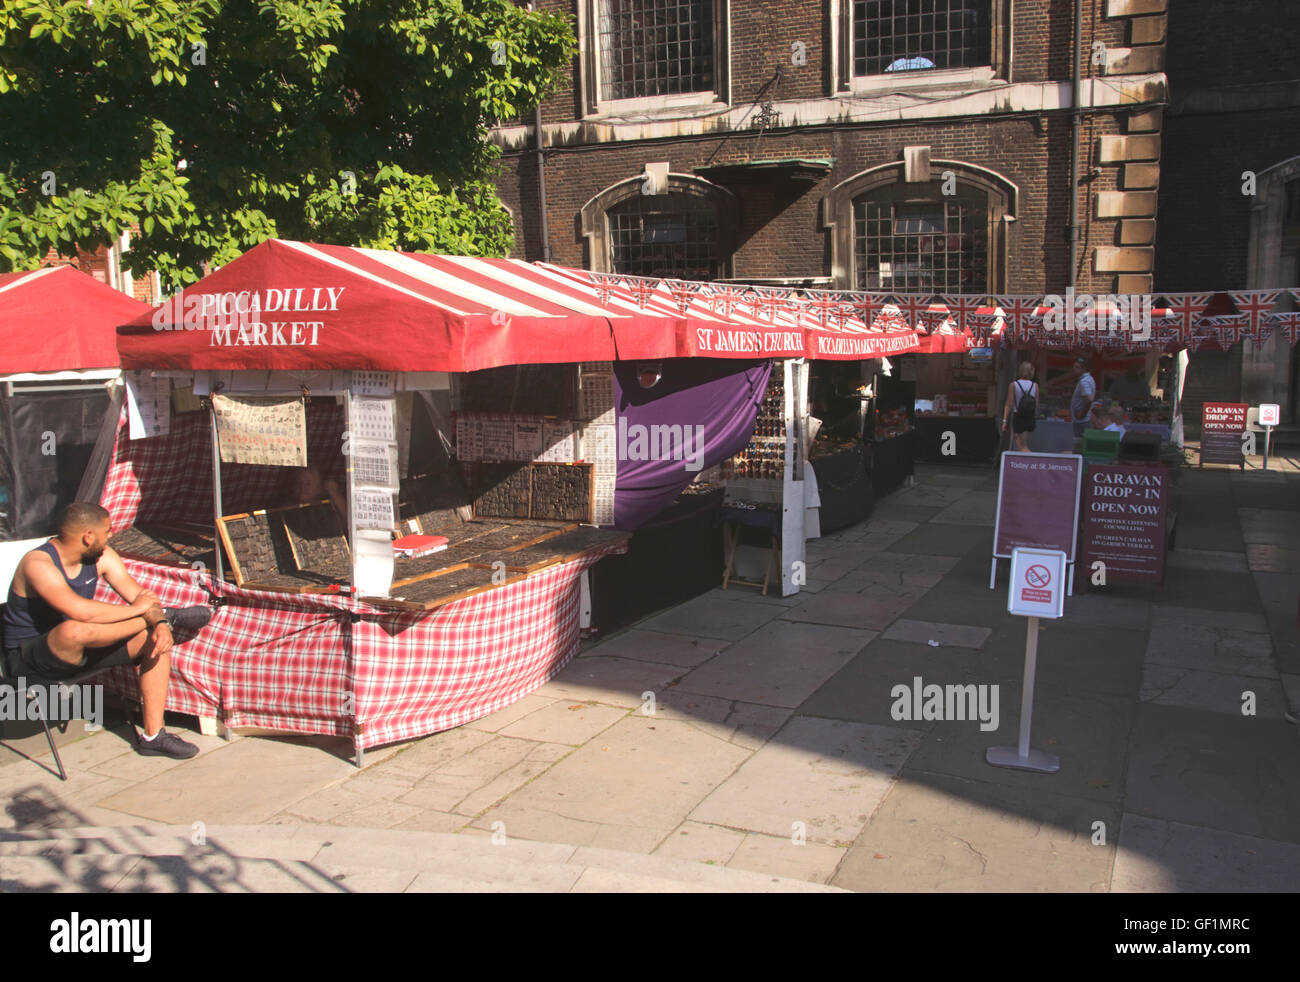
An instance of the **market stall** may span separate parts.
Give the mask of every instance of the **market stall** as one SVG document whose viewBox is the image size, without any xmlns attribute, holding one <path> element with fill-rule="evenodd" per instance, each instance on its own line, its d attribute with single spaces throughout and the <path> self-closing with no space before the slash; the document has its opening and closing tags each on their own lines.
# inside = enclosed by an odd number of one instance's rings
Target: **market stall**
<svg viewBox="0 0 1300 982">
<path fill-rule="evenodd" d="M 123 423 L 103 498 L 134 575 L 172 605 L 212 600 L 218 608 L 209 629 L 177 648 L 168 707 L 227 725 L 349 736 L 358 750 L 458 725 L 508 704 L 545 682 L 572 657 L 589 600 L 583 574 L 603 556 L 624 551 L 630 530 L 671 503 L 702 467 L 712 466 L 741 446 L 754 417 L 746 365 L 727 364 L 710 391 L 729 407 L 702 443 L 685 444 L 678 426 L 672 453 L 641 457 L 636 427 L 672 428 L 672 384 L 636 397 L 626 382 L 644 364 L 664 365 L 679 354 L 678 331 L 688 325 L 733 328 L 735 321 L 706 311 L 695 318 L 614 297 L 551 269 L 503 260 L 468 260 L 272 241 L 265 243 L 118 332 L 124 365 L 149 375 L 139 394 L 145 429 L 134 440 Z M 316 500 L 282 503 L 286 474 L 316 468 Z M 441 537 L 446 547 L 429 555 L 401 555 L 394 533 Z M 403 402 L 414 405 L 442 452 L 420 455 Z M 681 386 L 694 399 L 706 385 Z"/>
<path fill-rule="evenodd" d="M 208 629 L 177 648 L 168 707 L 223 724 L 346 736 L 363 749 L 457 725 L 500 708 L 543 683 L 570 659 L 602 584 L 584 574 L 604 556 L 626 552 L 628 536 L 672 506 L 699 474 L 747 447 L 773 358 L 786 356 L 782 376 L 798 380 L 808 338 L 859 346 L 914 343 L 910 330 L 885 337 L 845 322 L 813 324 L 799 303 L 762 310 L 765 294 L 746 310 L 696 298 L 687 283 L 597 281 L 580 272 L 510 261 L 425 256 L 271 240 L 118 331 L 123 364 L 141 374 L 133 389 L 139 420 L 121 425 L 102 501 L 113 516 L 114 538 L 138 579 L 172 605 L 210 601 L 218 608 Z M 786 525 L 784 587 L 793 581 L 802 550 L 801 509 Z M 781 486 L 802 504 L 803 452 L 787 449 Z M 437 552 L 404 554 L 401 543 L 411 535 L 446 540 Z M 791 430 L 804 426 L 792 400 Z"/>
<path fill-rule="evenodd" d="M 120 375 L 115 338 L 115 326 L 150 309 L 145 305 L 69 266 L 52 266 L 29 272 L 0 274 L 0 426 L 0 541 L 20 540 L 13 548 L 19 556 L 30 547 L 27 540 L 48 534 L 55 511 L 77 498 L 82 483 L 98 488 L 104 471 L 95 472 L 93 451 L 105 418 L 116 419 L 121 391 L 113 385 Z"/>
</svg>

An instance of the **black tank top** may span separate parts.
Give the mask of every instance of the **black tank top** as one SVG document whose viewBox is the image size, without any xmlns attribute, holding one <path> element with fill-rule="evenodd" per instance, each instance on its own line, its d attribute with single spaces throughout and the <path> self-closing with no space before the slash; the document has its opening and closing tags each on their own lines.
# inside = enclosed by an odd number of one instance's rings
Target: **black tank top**
<svg viewBox="0 0 1300 982">
<path fill-rule="evenodd" d="M 11 581 L 4 617 L 4 635 L 5 645 L 11 648 L 30 638 L 43 635 L 68 618 L 51 606 L 29 586 L 30 595 L 26 597 L 16 595 Z M 34 551 L 41 551 L 49 555 L 73 591 L 85 599 L 93 599 L 97 587 L 99 576 L 96 563 L 85 563 L 76 579 L 68 577 L 58 553 L 51 542 L 47 542 Z"/>
</svg>

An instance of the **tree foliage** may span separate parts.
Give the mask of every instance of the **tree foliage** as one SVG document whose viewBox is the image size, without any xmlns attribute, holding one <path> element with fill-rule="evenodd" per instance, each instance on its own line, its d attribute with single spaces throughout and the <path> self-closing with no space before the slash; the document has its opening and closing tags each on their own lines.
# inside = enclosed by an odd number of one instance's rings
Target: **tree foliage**
<svg viewBox="0 0 1300 982">
<path fill-rule="evenodd" d="M 156 268 L 170 290 L 197 280 L 205 263 L 224 264 L 268 237 L 459 254 L 504 255 L 511 243 L 511 229 L 492 182 L 497 154 L 487 138 L 489 126 L 527 112 L 553 87 L 574 49 L 573 31 L 564 15 L 534 13 L 505 0 L 193 0 L 0 0 L 0 269 L 33 268 L 52 246 L 64 254 L 92 250 L 138 224 L 125 264 L 136 275 Z"/>
</svg>

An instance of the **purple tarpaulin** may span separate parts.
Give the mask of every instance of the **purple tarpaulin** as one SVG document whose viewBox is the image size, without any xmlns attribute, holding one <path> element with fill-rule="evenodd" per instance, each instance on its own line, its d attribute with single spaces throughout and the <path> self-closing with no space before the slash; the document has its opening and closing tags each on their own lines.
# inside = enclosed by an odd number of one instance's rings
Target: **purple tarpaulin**
<svg viewBox="0 0 1300 982">
<path fill-rule="evenodd" d="M 737 361 L 718 359 L 670 359 L 662 361 L 662 378 L 648 390 L 639 384 L 637 362 L 614 362 L 614 393 L 617 421 L 617 470 L 615 500 L 615 528 L 633 531 L 671 504 L 700 471 L 731 457 L 749 442 L 773 365 L 772 361 Z"/>
</svg>

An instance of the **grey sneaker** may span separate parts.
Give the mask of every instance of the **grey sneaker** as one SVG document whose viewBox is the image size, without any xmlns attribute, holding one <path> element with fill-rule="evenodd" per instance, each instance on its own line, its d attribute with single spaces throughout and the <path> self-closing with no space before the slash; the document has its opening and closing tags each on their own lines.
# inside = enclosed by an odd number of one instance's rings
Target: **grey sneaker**
<svg viewBox="0 0 1300 982">
<path fill-rule="evenodd" d="M 198 753 L 199 748 L 168 732 L 163 727 L 152 741 L 146 741 L 141 737 L 137 737 L 136 748 L 138 754 L 148 756 L 164 756 L 176 759 L 190 759 Z"/>
<path fill-rule="evenodd" d="M 206 605 L 193 605 L 180 608 L 164 608 L 164 614 L 167 622 L 174 632 L 196 633 L 210 622 L 212 615 L 212 609 Z"/>
</svg>

